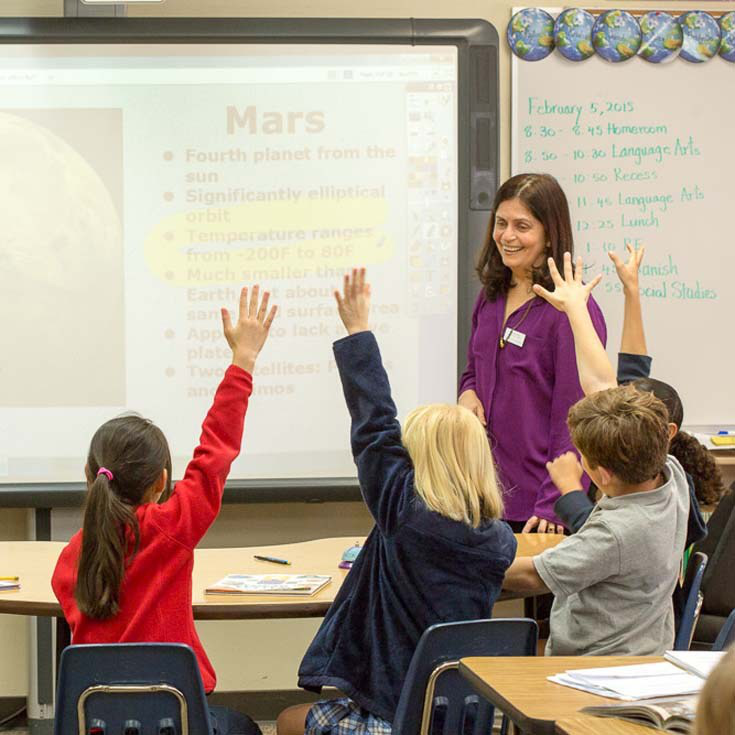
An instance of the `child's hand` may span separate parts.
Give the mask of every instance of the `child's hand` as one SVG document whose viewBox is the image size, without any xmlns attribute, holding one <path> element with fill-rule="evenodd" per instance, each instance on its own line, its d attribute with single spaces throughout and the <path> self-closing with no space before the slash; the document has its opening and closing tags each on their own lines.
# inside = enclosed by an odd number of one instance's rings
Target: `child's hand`
<svg viewBox="0 0 735 735">
<path fill-rule="evenodd" d="M 458 403 L 461 406 L 465 407 L 478 417 L 483 426 L 487 425 L 483 406 L 479 398 L 474 390 L 468 389 L 459 396 Z"/>
<path fill-rule="evenodd" d="M 368 330 L 368 319 L 370 307 L 370 286 L 365 280 L 365 268 L 352 269 L 352 276 L 345 273 L 342 296 L 336 289 L 334 293 L 340 317 L 349 335 Z"/>
<path fill-rule="evenodd" d="M 551 462 L 546 462 L 546 467 L 553 482 L 562 495 L 582 489 L 582 476 L 584 471 L 576 454 L 570 451 L 561 455 Z"/>
<path fill-rule="evenodd" d="M 623 263 L 619 255 L 614 251 L 609 251 L 608 254 L 615 266 L 618 277 L 627 293 L 638 293 L 638 275 L 645 251 L 645 247 L 635 248 L 630 244 L 626 244 L 626 248 L 629 254 L 627 262 Z"/>
<path fill-rule="evenodd" d="M 549 270 L 556 289 L 551 293 L 538 284 L 533 286 L 534 293 L 543 298 L 560 311 L 568 313 L 581 307 L 585 307 L 590 294 L 600 281 L 602 276 L 598 275 L 588 284 L 582 283 L 583 266 L 582 257 L 577 257 L 576 266 L 573 273 L 570 253 L 564 252 L 564 278 L 563 280 L 552 258 L 548 258 Z"/>
<path fill-rule="evenodd" d="M 269 330 L 277 311 L 277 307 L 273 306 L 268 313 L 269 291 L 264 293 L 262 299 L 259 304 L 259 285 L 254 285 L 252 289 L 248 300 L 248 288 L 244 287 L 241 292 L 239 307 L 239 314 L 237 322 L 233 327 L 228 309 L 221 308 L 224 335 L 233 352 L 233 363 L 252 374 L 256 359 L 268 336 Z"/>
</svg>

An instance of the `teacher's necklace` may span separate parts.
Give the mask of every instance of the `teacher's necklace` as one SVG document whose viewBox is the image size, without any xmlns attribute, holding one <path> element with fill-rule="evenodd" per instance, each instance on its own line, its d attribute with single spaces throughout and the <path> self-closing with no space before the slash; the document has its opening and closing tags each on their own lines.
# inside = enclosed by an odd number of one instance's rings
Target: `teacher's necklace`
<svg viewBox="0 0 735 735">
<path fill-rule="evenodd" d="M 512 327 L 508 327 L 507 322 L 503 325 L 504 329 L 501 330 L 499 342 L 500 349 L 504 349 L 506 342 L 504 337 L 509 328 L 511 332 L 516 330 L 523 322 L 527 316 L 533 303 L 535 297 L 533 297 L 527 301 L 527 305 L 518 322 Z"/>
</svg>

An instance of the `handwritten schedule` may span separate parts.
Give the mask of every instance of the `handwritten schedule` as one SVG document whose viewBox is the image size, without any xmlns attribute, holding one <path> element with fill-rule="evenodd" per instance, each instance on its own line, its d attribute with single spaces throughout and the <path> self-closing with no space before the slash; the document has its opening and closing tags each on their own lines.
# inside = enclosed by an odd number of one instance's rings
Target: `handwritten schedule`
<svg viewBox="0 0 735 735">
<path fill-rule="evenodd" d="M 622 289 L 607 252 L 623 252 L 627 243 L 647 246 L 641 274 L 641 291 L 650 352 L 654 357 L 654 376 L 672 383 L 683 395 L 688 424 L 714 424 L 735 421 L 735 389 L 726 388 L 735 351 L 735 341 L 728 336 L 735 309 L 735 142 L 732 133 L 735 116 L 735 66 L 719 58 L 698 66 L 679 60 L 658 66 L 637 58 L 613 65 L 596 56 L 577 64 L 554 54 L 539 63 L 513 61 L 512 173 L 535 171 L 554 174 L 565 190 L 571 209 L 576 253 L 583 256 L 588 277 L 601 271 L 606 275 L 594 294 L 604 310 L 608 324 L 608 351 L 612 357 L 617 353 L 623 313 Z"/>
</svg>

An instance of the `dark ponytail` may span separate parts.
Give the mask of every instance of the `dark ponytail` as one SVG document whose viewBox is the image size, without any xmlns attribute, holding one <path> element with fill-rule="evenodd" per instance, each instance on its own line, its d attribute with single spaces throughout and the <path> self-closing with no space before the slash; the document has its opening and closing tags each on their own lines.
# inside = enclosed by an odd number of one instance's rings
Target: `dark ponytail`
<svg viewBox="0 0 735 735">
<path fill-rule="evenodd" d="M 635 380 L 633 386 L 642 391 L 651 392 L 666 405 L 669 415 L 669 421 L 677 426 L 677 433 L 670 442 L 669 453 L 676 457 L 684 469 L 693 479 L 696 497 L 700 503 L 707 504 L 716 503 L 724 491 L 724 484 L 719 470 L 711 454 L 701 443 L 688 433 L 681 430 L 683 419 L 683 405 L 677 391 L 667 383 L 651 378 Z"/>
<path fill-rule="evenodd" d="M 670 453 L 676 457 L 686 472 L 690 474 L 693 478 L 696 496 L 700 503 L 710 505 L 718 502 L 725 489 L 720 472 L 711 453 L 694 437 L 683 431 L 679 431 L 672 440 L 670 446 Z"/>
<path fill-rule="evenodd" d="M 86 466 L 88 491 L 85 503 L 81 550 L 79 560 L 75 597 L 81 612 L 91 618 L 102 619 L 113 617 L 119 611 L 119 594 L 126 566 L 136 554 L 140 543 L 140 531 L 135 513 L 137 506 L 141 504 L 147 493 L 159 481 L 164 468 L 169 472 L 164 495 L 170 493 L 171 463 L 169 447 L 161 431 L 151 422 L 138 416 L 129 415 L 108 421 L 97 430 L 91 443 Z M 110 472 L 112 479 L 104 472 L 100 473 L 100 468 Z"/>
</svg>

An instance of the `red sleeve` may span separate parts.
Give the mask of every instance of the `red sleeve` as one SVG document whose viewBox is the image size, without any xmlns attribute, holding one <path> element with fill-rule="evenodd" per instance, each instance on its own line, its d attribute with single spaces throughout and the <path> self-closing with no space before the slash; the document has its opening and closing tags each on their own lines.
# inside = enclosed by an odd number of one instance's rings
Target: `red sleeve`
<svg viewBox="0 0 735 735">
<path fill-rule="evenodd" d="M 165 533 L 187 547 L 194 548 L 214 521 L 220 510 L 224 486 L 231 464 L 240 453 L 245 415 L 252 390 L 252 375 L 238 367 L 229 366 L 216 392 L 213 403 L 203 423 L 199 446 L 195 450 L 182 479 L 177 483 L 171 496 L 166 502 L 152 508 L 151 520 Z"/>
</svg>

